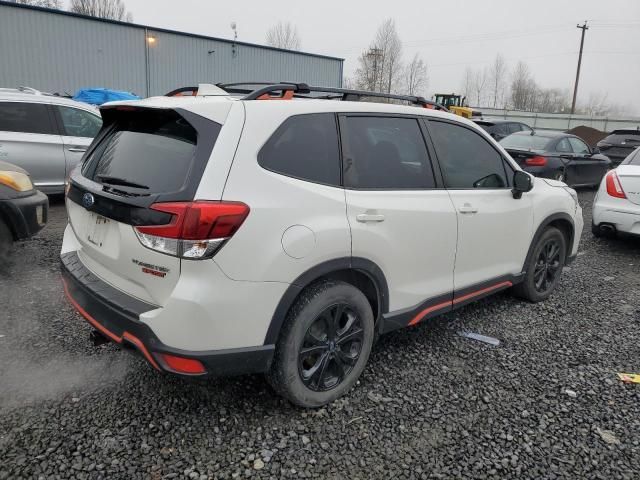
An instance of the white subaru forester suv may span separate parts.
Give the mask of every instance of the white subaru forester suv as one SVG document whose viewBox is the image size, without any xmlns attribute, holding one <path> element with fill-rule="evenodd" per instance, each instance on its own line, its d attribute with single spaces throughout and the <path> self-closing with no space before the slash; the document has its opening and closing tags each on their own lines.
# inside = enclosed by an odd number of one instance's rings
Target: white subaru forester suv
<svg viewBox="0 0 640 480">
<path fill-rule="evenodd" d="M 93 327 L 94 342 L 111 340 L 138 352 L 157 370 L 187 376 L 225 375 L 264 372 L 277 392 L 299 405 L 315 408 L 349 391 L 364 369 L 377 335 L 413 325 L 509 287 L 519 296 L 534 302 L 546 299 L 558 283 L 563 266 L 575 257 L 584 221 L 575 191 L 557 181 L 535 178 L 522 171 L 498 143 L 476 125 L 420 98 L 285 83 L 244 90 L 237 85 L 201 85 L 194 96 L 175 96 L 108 104 L 101 109 L 105 125 L 88 150 L 82 165 L 71 174 L 66 201 L 69 220 L 61 252 L 64 286 L 69 300 Z M 388 97 L 414 105 L 364 102 L 363 97 Z"/>
</svg>

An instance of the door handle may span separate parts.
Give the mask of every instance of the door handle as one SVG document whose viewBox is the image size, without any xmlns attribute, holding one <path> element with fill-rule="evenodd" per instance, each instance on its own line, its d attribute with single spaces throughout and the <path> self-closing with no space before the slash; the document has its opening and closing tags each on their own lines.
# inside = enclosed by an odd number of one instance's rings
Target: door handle
<svg viewBox="0 0 640 480">
<path fill-rule="evenodd" d="M 74 147 L 70 147 L 69 146 L 68 151 L 73 152 L 77 152 L 82 153 L 86 152 L 87 149 L 86 148 Z"/>
<path fill-rule="evenodd" d="M 470 204 L 469 203 L 465 203 L 464 205 L 459 208 L 459 212 L 463 214 L 474 214 L 478 212 L 478 209 Z"/>
<path fill-rule="evenodd" d="M 380 222 L 384 221 L 385 217 L 384 215 L 380 214 L 358 214 L 355 219 L 359 222 L 364 222 L 362 223 L 371 222 Z"/>
</svg>

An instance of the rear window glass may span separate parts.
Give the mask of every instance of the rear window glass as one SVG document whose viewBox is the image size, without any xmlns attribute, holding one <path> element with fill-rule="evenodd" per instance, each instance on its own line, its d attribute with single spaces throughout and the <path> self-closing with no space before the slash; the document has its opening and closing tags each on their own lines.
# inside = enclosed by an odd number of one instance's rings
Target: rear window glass
<svg viewBox="0 0 640 480">
<path fill-rule="evenodd" d="M 622 164 L 629 165 L 635 165 L 640 166 L 640 148 L 637 148 L 634 152 L 629 155 L 622 163 Z"/>
<path fill-rule="evenodd" d="M 617 145 L 623 144 L 630 145 L 640 145 L 640 132 L 630 131 L 632 132 L 620 133 L 614 133 L 608 136 L 601 141 L 612 144 Z"/>
<path fill-rule="evenodd" d="M 18 102 L 0 102 L 0 131 L 20 132 L 24 133 L 45 134 L 52 134 L 56 133 L 52 125 L 47 108 L 45 104 Z"/>
<path fill-rule="evenodd" d="M 333 114 L 309 114 L 290 117 L 279 127 L 258 154 L 258 162 L 264 168 L 285 175 L 312 182 L 336 186 L 340 186 L 340 160 L 336 121 Z"/>
<path fill-rule="evenodd" d="M 511 135 L 499 141 L 504 148 L 509 148 L 527 150 L 545 150 L 551 139 L 544 137 L 528 135 Z"/>
<path fill-rule="evenodd" d="M 117 191 L 133 192 L 137 194 L 168 193 L 178 191 L 185 185 L 194 157 L 197 144 L 197 132 L 184 118 L 172 111 L 157 112 L 133 111 L 119 117 L 100 141 L 87 159 L 83 167 L 83 176 L 104 184 Z M 221 126 L 214 124 L 216 128 L 210 133 L 217 137 Z"/>
</svg>

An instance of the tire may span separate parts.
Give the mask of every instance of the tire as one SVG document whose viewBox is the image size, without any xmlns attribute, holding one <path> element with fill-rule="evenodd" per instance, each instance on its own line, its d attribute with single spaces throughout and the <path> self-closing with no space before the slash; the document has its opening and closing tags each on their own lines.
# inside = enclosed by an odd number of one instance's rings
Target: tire
<svg viewBox="0 0 640 480">
<path fill-rule="evenodd" d="M 603 234 L 599 227 L 597 226 L 592 222 L 591 226 L 591 230 L 594 237 L 599 238 L 601 238 Z"/>
<path fill-rule="evenodd" d="M 288 315 L 277 343 L 274 359 L 267 379 L 275 391 L 297 405 L 307 408 L 319 407 L 329 403 L 340 397 L 352 388 L 360 376 L 368 360 L 375 334 L 374 318 L 371 306 L 363 293 L 355 287 L 347 283 L 335 281 L 325 281 L 308 288 L 295 303 Z"/>
<path fill-rule="evenodd" d="M 13 237 L 12 233 L 9 228 L 4 221 L 0 218 L 0 273 L 3 273 L 7 268 L 9 264 L 10 259 L 13 246 Z"/>
<path fill-rule="evenodd" d="M 547 299 L 558 284 L 565 263 L 567 250 L 565 237 L 559 230 L 553 227 L 548 227 L 537 241 L 533 249 L 531 257 L 525 267 L 526 273 L 522 282 L 514 287 L 513 291 L 516 296 L 535 303 Z M 551 248 L 552 245 L 556 247 L 557 251 Z"/>
</svg>

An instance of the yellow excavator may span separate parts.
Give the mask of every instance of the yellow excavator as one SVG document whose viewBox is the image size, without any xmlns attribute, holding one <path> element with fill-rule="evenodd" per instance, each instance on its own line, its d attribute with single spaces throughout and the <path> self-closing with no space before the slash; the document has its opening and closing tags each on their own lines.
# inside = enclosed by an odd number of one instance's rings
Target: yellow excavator
<svg viewBox="0 0 640 480">
<path fill-rule="evenodd" d="M 465 97 L 459 95 L 453 94 L 434 94 L 434 100 L 435 102 L 448 108 L 450 112 L 469 119 L 482 116 L 481 112 L 475 111 L 470 107 L 469 107 Z"/>
</svg>

